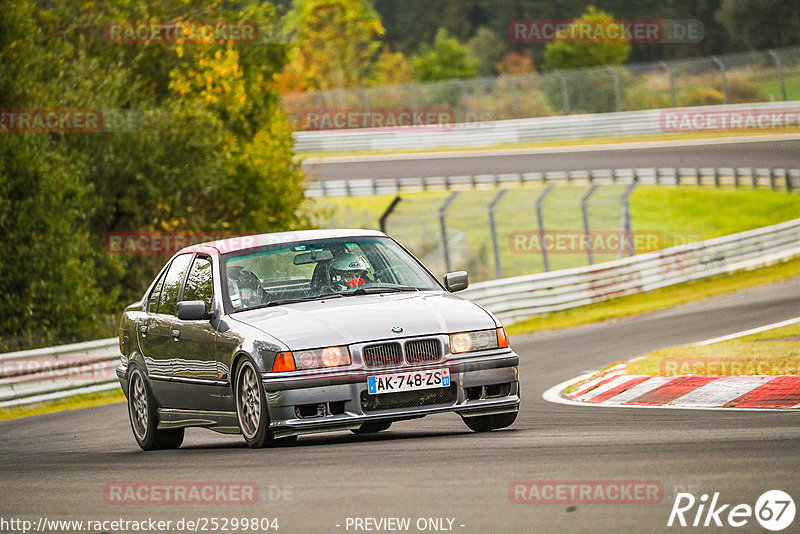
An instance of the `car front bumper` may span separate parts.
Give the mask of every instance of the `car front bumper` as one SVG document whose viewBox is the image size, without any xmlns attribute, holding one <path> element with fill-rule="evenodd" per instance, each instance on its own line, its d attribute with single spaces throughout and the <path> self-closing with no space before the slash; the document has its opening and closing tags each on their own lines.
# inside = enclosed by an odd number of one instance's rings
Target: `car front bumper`
<svg viewBox="0 0 800 534">
<path fill-rule="evenodd" d="M 410 419 L 441 412 L 455 412 L 464 417 L 516 412 L 519 408 L 518 364 L 520 359 L 512 350 L 496 354 L 455 358 L 421 366 L 351 372 L 292 378 L 276 378 L 271 373 L 263 376 L 271 422 L 270 427 L 276 437 L 357 428 L 364 423 Z M 367 391 L 367 376 L 441 368 L 449 368 L 452 383 L 448 391 L 443 388 L 406 392 L 397 406 L 365 408 L 364 400 L 371 402 L 374 398 L 397 394 L 369 395 Z"/>
</svg>

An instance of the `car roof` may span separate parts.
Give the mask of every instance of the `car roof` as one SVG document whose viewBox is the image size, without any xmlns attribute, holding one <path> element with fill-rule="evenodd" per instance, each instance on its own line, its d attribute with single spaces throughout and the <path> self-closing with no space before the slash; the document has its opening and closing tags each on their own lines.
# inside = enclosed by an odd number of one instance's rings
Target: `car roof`
<svg viewBox="0 0 800 534">
<path fill-rule="evenodd" d="M 304 230 L 270 233 L 249 235 L 229 238 L 191 245 L 179 250 L 176 255 L 193 252 L 201 252 L 213 254 L 226 254 L 268 245 L 288 243 L 299 241 L 349 237 L 386 237 L 385 233 L 376 230 L 354 229 L 326 229 L 322 230 Z"/>
</svg>

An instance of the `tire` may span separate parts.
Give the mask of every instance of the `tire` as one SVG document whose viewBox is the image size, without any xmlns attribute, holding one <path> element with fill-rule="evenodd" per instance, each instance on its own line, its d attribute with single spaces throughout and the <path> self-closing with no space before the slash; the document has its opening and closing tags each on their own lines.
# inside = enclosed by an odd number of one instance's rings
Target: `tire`
<svg viewBox="0 0 800 534">
<path fill-rule="evenodd" d="M 262 448 L 275 442 L 274 436 L 269 429 L 269 418 L 264 388 L 258 372 L 251 360 L 245 358 L 236 369 L 234 393 L 240 430 L 248 446 L 252 448 Z"/>
<path fill-rule="evenodd" d="M 143 372 L 137 367 L 133 367 L 128 378 L 128 409 L 131 426 L 134 436 L 140 448 L 146 451 L 153 450 L 174 449 L 180 447 L 184 438 L 184 428 L 161 430 L 157 429 L 158 415 L 155 398 L 146 381 Z"/>
<path fill-rule="evenodd" d="M 462 417 L 463 420 L 467 427 L 476 432 L 486 432 L 510 426 L 516 419 L 518 412 L 512 412 L 510 413 L 506 413 L 473 417 Z"/>
<path fill-rule="evenodd" d="M 351 432 L 358 435 L 365 434 L 370 434 L 375 433 L 386 430 L 391 427 L 392 421 L 382 422 L 366 423 L 362 424 L 359 428 L 355 429 L 351 429 Z"/>
</svg>

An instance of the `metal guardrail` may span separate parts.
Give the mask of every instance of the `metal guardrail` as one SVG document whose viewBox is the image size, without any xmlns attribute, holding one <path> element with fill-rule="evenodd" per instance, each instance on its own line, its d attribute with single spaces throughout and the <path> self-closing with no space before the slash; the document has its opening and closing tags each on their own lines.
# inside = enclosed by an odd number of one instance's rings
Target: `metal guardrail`
<svg viewBox="0 0 800 534">
<path fill-rule="evenodd" d="M 740 168 L 736 167 L 714 168 L 640 168 L 558 171 L 493 174 L 441 176 L 371 179 L 333 180 L 308 183 L 305 196 L 312 198 L 362 196 L 433 190 L 464 190 L 505 186 L 515 186 L 559 182 L 563 183 L 630 184 L 636 182 L 643 185 L 692 185 L 720 187 L 725 186 L 759 188 L 791 191 L 800 189 L 800 169 Z"/>
<path fill-rule="evenodd" d="M 375 128 L 310 131 L 298 131 L 294 133 L 296 152 L 322 152 L 416 150 L 458 147 L 484 147 L 494 145 L 565 139 L 579 139 L 595 137 L 614 137 L 665 133 L 664 114 L 693 115 L 700 113 L 723 112 L 748 113 L 756 116 L 761 112 L 797 112 L 800 107 L 800 101 L 788 101 L 660 109 L 517 119 L 470 123 L 458 123 L 446 128 L 439 127 Z M 797 127 L 796 121 L 787 127 Z M 766 128 L 776 128 L 769 123 Z"/>
<path fill-rule="evenodd" d="M 50 400 L 65 397 L 79 393 L 87 393 L 118 388 L 118 380 L 115 373 L 115 368 L 119 359 L 118 337 L 99 340 L 67 345 L 0 354 L 0 408 Z"/>
<path fill-rule="evenodd" d="M 723 273 L 763 266 L 800 255 L 800 218 L 791 221 L 740 233 L 585 267 L 508 278 L 474 284 L 460 295 L 476 302 L 494 313 L 507 325 L 535 314 L 561 310 Z M 117 337 L 76 344 L 0 354 L 0 408 L 22 405 L 65 397 L 78 393 L 116 389 L 118 385 L 114 370 L 119 357 Z"/>
<path fill-rule="evenodd" d="M 472 284 L 462 295 L 492 311 L 507 325 L 537 314 L 563 310 L 723 273 L 763 266 L 800 255 L 800 218 L 787 222 L 736 234 L 661 250 L 590 266 L 509 278 Z"/>
</svg>

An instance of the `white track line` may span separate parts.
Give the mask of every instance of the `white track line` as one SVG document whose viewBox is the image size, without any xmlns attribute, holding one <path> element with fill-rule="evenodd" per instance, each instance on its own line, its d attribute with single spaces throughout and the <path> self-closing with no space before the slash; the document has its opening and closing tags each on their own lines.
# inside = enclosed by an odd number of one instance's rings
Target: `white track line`
<svg viewBox="0 0 800 534">
<path fill-rule="evenodd" d="M 776 323 L 755 328 L 731 334 L 698 342 L 693 345 L 697 346 L 703 346 L 741 337 L 793 324 L 800 322 L 800 317 L 795 317 L 797 318 L 790 319 Z"/>
</svg>

